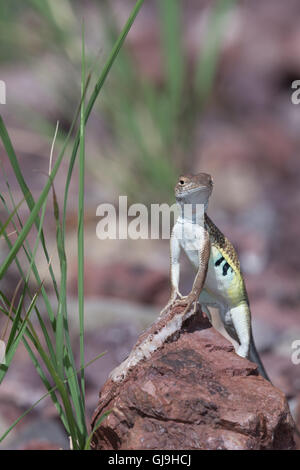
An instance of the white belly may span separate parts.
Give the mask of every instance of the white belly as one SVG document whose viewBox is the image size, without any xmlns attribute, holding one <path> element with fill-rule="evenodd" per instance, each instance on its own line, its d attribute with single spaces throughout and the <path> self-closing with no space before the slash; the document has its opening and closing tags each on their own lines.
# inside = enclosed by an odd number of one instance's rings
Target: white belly
<svg viewBox="0 0 300 470">
<path fill-rule="evenodd" d="M 211 250 L 207 274 L 204 288 L 205 287 L 209 292 L 213 293 L 215 297 L 217 297 L 222 301 L 231 304 L 239 290 L 238 287 L 240 281 L 236 273 L 233 269 L 227 262 L 217 248 L 213 246 Z"/>
<path fill-rule="evenodd" d="M 196 268 L 198 265 L 198 251 L 202 249 L 204 245 L 205 235 L 205 228 L 201 225 L 195 224 L 189 221 L 184 221 L 184 223 L 176 223 L 174 227 L 174 234 L 179 241 L 182 247 L 186 252 L 190 259 L 190 255 L 194 261 L 197 263 Z"/>
<path fill-rule="evenodd" d="M 236 299 L 239 295 L 240 279 L 232 268 L 228 264 L 219 251 L 214 245 L 211 249 L 207 273 L 206 279 L 204 285 L 204 287 L 208 293 L 212 294 L 214 298 L 218 299 L 222 304 L 233 305 Z M 186 244 L 180 242 L 188 257 L 197 272 L 199 265 L 199 257 L 198 250 L 189 250 L 185 248 Z"/>
<path fill-rule="evenodd" d="M 220 302 L 229 306 L 234 304 L 239 299 L 241 288 L 241 279 L 233 269 L 226 261 L 217 247 L 212 245 L 211 248 L 207 274 L 204 286 L 205 290 Z M 188 220 L 179 219 L 174 227 L 174 234 L 179 241 L 182 248 L 183 248 L 195 269 L 197 271 L 199 267 L 199 250 L 203 249 L 205 236 L 205 228 L 200 224 L 195 224 Z"/>
</svg>

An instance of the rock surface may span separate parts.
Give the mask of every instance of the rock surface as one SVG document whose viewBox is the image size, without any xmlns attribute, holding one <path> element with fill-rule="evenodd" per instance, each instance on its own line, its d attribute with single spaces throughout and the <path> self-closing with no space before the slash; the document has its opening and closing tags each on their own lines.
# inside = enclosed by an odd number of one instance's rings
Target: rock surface
<svg viewBox="0 0 300 470">
<path fill-rule="evenodd" d="M 187 321 L 181 334 L 174 337 L 160 349 L 154 352 L 150 360 L 145 360 L 134 367 L 123 382 L 115 383 L 109 378 L 101 392 L 98 406 L 93 415 L 92 427 L 106 410 L 113 410 L 95 432 L 91 448 L 121 450 L 146 449 L 294 449 L 293 431 L 294 426 L 284 394 L 259 375 L 255 364 L 236 355 L 233 346 L 214 329 L 207 321 L 199 315 Z"/>
</svg>

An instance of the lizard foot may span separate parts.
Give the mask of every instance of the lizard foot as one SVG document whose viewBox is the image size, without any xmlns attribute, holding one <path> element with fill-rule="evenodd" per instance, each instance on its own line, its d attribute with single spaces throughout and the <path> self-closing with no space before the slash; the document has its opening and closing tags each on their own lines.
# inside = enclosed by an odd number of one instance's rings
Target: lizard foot
<svg viewBox="0 0 300 470">
<path fill-rule="evenodd" d="M 178 306 L 185 306 L 187 307 L 186 310 L 189 310 L 193 304 L 197 304 L 198 303 L 196 298 L 192 297 L 188 295 L 188 296 L 181 297 L 181 299 L 175 301 L 175 305 Z"/>
<path fill-rule="evenodd" d="M 176 294 L 172 296 L 166 305 L 161 311 L 159 315 L 159 319 L 160 318 L 169 310 L 179 301 L 184 297 L 178 292 L 176 292 Z"/>
<path fill-rule="evenodd" d="M 184 313 L 183 311 L 183 316 L 186 317 L 186 316 L 191 310 L 192 306 L 194 306 L 193 310 L 193 314 L 196 314 L 198 310 L 198 299 L 193 296 L 190 295 L 183 297 L 179 300 L 178 299 L 175 303 L 176 306 L 184 306 L 185 308 Z"/>
<path fill-rule="evenodd" d="M 182 296 L 181 298 L 174 301 L 174 304 L 177 306 L 187 306 L 190 302 L 190 300 L 188 296 Z"/>
<path fill-rule="evenodd" d="M 240 345 L 237 350 L 236 353 L 240 356 L 244 358 L 247 358 L 248 357 L 248 353 L 249 349 L 247 346 L 241 345 Z"/>
</svg>

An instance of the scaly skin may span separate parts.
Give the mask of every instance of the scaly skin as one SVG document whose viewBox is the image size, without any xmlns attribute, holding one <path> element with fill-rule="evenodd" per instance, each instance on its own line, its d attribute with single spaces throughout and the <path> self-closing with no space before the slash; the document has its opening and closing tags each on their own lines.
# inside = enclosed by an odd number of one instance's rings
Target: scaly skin
<svg viewBox="0 0 300 470">
<path fill-rule="evenodd" d="M 163 345 L 175 332 L 180 330 L 184 321 L 196 312 L 198 303 L 211 321 L 209 307 L 214 307 L 219 310 L 220 316 L 226 330 L 233 339 L 239 343 L 237 354 L 243 357 L 247 357 L 258 364 L 259 372 L 269 380 L 255 347 L 251 329 L 251 317 L 248 298 L 236 251 L 230 242 L 209 218 L 206 212 L 213 185 L 211 176 L 204 173 L 196 175 L 189 175 L 180 177 L 175 189 L 176 200 L 182 212 L 173 228 L 170 243 L 170 264 L 171 294 L 169 302 L 153 325 L 140 339 L 127 359 L 111 373 L 112 380 L 116 382 L 124 379 L 128 371 L 144 358 L 149 358 L 152 353 Z M 181 249 L 185 251 L 196 271 L 196 275 L 191 292 L 185 298 L 179 293 L 179 282 L 180 268 L 179 257 Z M 178 311 L 174 307 L 184 305 L 186 309 Z M 189 204 L 191 211 L 185 212 Z"/>
<path fill-rule="evenodd" d="M 171 250 L 176 254 L 182 247 L 197 272 L 191 293 L 183 299 L 178 290 L 179 278 L 179 256 L 171 256 L 171 275 L 172 291 L 170 303 L 174 302 L 179 297 L 179 302 L 187 305 L 186 312 L 197 299 L 207 316 L 211 319 L 209 307 L 216 307 L 219 311 L 220 317 L 227 332 L 239 345 L 237 352 L 240 356 L 248 358 L 257 363 L 260 373 L 269 380 L 255 347 L 251 326 L 251 316 L 248 297 L 237 254 L 232 244 L 211 220 L 206 212 L 213 186 L 211 176 L 204 173 L 180 177 L 175 189 L 176 198 L 181 208 L 181 215 L 175 225 L 171 242 Z M 192 233 L 193 238 L 199 242 L 194 250 L 186 241 Z M 199 260 L 209 249 L 209 255 L 206 265 L 201 264 Z M 205 242 L 200 237 L 208 233 L 209 242 Z M 186 215 L 187 203 L 192 207 L 192 212 Z M 199 204 L 204 206 L 203 213 L 196 211 Z M 185 235 L 181 237 L 183 227 Z M 200 274 L 205 272 L 205 278 Z M 178 241 L 173 240 L 177 237 Z"/>
<path fill-rule="evenodd" d="M 209 217 L 206 213 L 204 216 L 205 227 L 209 234 L 211 245 L 211 254 L 213 257 L 215 263 L 223 257 L 225 261 L 221 261 L 226 269 L 226 262 L 233 271 L 234 271 L 237 277 L 236 285 L 232 285 L 232 293 L 230 290 L 227 292 L 228 296 L 232 298 L 233 302 L 236 297 L 236 301 L 244 301 L 249 305 L 248 295 L 246 290 L 244 280 L 240 268 L 240 263 L 236 251 L 231 243 L 218 228 Z M 217 248 L 213 251 L 212 247 Z"/>
</svg>

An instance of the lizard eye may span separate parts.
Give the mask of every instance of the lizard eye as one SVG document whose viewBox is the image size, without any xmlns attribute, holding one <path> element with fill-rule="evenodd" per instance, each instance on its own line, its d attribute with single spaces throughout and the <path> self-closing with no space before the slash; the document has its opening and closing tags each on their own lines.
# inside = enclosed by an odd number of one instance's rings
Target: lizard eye
<svg viewBox="0 0 300 470">
<path fill-rule="evenodd" d="M 182 185 L 185 183 L 184 180 L 181 180 L 178 182 Z"/>
</svg>

